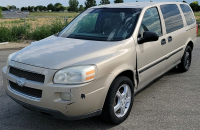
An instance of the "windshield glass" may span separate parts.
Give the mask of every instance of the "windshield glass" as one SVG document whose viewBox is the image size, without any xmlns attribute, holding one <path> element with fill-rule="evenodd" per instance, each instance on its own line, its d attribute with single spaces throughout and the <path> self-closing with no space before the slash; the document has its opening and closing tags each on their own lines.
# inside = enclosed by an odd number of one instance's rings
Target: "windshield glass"
<svg viewBox="0 0 200 130">
<path fill-rule="evenodd" d="M 141 9 L 137 8 L 139 9 L 133 8 L 135 9 L 127 8 L 99 8 L 97 9 L 89 9 L 80 14 L 77 18 L 76 18 L 63 30 L 62 30 L 58 36 L 61 37 L 90 40 L 105 41 L 118 41 L 123 40 L 129 38 L 132 34 L 133 32 L 139 16 Z"/>
</svg>

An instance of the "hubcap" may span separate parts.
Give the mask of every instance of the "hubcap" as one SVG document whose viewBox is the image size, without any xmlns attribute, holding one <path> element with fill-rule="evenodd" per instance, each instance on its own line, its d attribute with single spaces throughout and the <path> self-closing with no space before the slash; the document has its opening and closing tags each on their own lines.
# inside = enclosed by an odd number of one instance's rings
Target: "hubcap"
<svg viewBox="0 0 200 130">
<path fill-rule="evenodd" d="M 185 67 L 188 68 L 190 64 L 190 56 L 189 52 L 186 52 L 186 60 Z"/>
<path fill-rule="evenodd" d="M 123 117 L 127 112 L 130 106 L 131 100 L 131 92 L 130 88 L 127 84 L 123 84 L 123 86 L 122 84 L 116 93 L 114 101 L 114 112 L 117 117 Z"/>
</svg>

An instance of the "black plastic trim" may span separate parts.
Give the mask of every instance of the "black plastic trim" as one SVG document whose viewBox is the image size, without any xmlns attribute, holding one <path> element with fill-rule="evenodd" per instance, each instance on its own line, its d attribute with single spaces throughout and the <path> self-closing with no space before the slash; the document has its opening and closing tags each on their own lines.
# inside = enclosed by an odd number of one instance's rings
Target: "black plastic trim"
<svg viewBox="0 0 200 130">
<path fill-rule="evenodd" d="M 145 71 L 158 64 L 165 60 L 169 59 L 170 57 L 179 52 L 184 49 L 182 48 L 179 49 L 168 56 L 163 58 L 163 59 L 160 60 L 151 65 L 150 65 L 143 69 L 138 72 L 141 73 Z"/>
<path fill-rule="evenodd" d="M 165 58 L 164 58 L 160 60 L 151 65 L 150 65 L 143 69 L 138 72 L 141 73 L 145 71 L 158 64 L 167 59 Z"/>
<path fill-rule="evenodd" d="M 175 54 L 181 51 L 182 50 L 184 49 L 182 48 L 179 49 L 171 54 L 167 57 L 165 58 L 168 59 Z"/>
<path fill-rule="evenodd" d="M 53 116 L 54 118 L 66 120 L 78 120 L 87 118 L 100 115 L 102 111 L 103 110 L 98 110 L 94 112 L 78 116 L 67 116 L 58 111 L 49 109 L 36 106 L 25 103 L 14 98 L 8 94 L 6 93 L 9 97 L 22 106 L 30 110 L 40 113 L 44 113 L 44 114 Z"/>
</svg>

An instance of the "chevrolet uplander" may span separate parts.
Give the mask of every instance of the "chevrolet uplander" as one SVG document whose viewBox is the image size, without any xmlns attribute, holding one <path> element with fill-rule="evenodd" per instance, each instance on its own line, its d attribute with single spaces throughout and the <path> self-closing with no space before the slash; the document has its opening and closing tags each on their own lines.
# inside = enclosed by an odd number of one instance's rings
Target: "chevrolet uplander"
<svg viewBox="0 0 200 130">
<path fill-rule="evenodd" d="M 56 34 L 39 41 L 35 42 L 21 50 L 9 55 L 6 66 L 2 69 L 3 75 L 3 85 L 9 97 L 28 109 L 45 114 L 48 114 L 61 119 L 75 120 L 100 115 L 106 121 L 116 124 L 123 122 L 128 116 L 132 108 L 134 96 L 139 90 L 166 72 L 175 67 L 185 73 L 190 67 L 192 56 L 192 51 L 194 47 L 198 30 L 193 12 L 187 4 L 180 2 L 145 2 L 143 3 L 137 2 L 135 3 L 125 3 L 104 5 L 92 7 L 83 12 L 74 19 L 68 26 L 64 27 L 62 31 Z"/>
</svg>

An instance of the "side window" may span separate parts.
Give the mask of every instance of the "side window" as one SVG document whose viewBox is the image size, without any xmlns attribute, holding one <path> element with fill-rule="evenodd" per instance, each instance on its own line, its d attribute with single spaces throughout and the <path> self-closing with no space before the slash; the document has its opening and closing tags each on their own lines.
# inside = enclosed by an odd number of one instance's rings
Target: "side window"
<svg viewBox="0 0 200 130">
<path fill-rule="evenodd" d="M 162 35 L 160 18 L 158 12 L 157 8 L 156 7 L 152 7 L 154 8 L 147 9 L 143 17 L 143 18 L 140 28 L 138 37 L 143 37 L 143 32 L 147 31 L 151 31 L 155 32 L 160 36 Z"/>
<path fill-rule="evenodd" d="M 187 24 L 188 25 L 190 25 L 194 23 L 195 21 L 195 17 L 194 19 L 193 13 L 189 6 L 184 4 L 181 4 L 180 6 L 184 14 Z"/>
<path fill-rule="evenodd" d="M 165 4 L 167 5 L 162 5 L 160 6 L 164 19 L 166 28 L 166 32 L 169 33 L 177 30 L 183 28 L 183 21 L 179 10 L 177 5 L 175 4 Z"/>
</svg>

